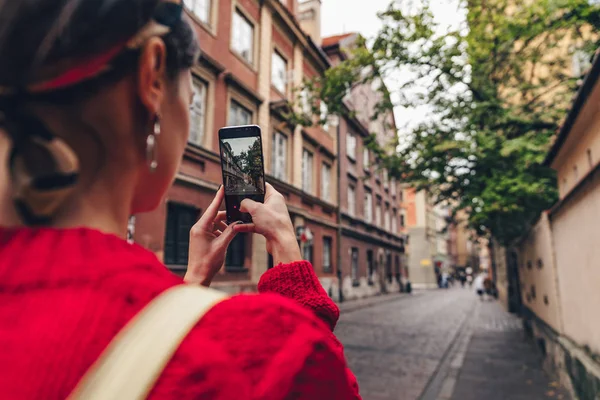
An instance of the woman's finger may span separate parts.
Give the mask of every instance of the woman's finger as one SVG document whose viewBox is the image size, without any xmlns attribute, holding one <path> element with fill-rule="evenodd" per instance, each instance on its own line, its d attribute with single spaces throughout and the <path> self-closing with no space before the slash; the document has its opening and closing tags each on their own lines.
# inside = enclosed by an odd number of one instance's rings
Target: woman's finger
<svg viewBox="0 0 600 400">
<path fill-rule="evenodd" d="M 224 231 L 228 228 L 229 225 L 222 221 L 215 223 L 216 230 L 217 229 Z"/>
<path fill-rule="evenodd" d="M 214 220 L 215 223 L 219 221 L 223 221 L 227 219 L 227 212 L 225 211 L 219 211 L 217 214 L 217 215 Z"/>
<path fill-rule="evenodd" d="M 221 236 L 223 232 L 221 230 L 217 229 L 215 229 L 215 231 L 214 229 L 212 233 L 217 237 L 217 238 Z"/>
<path fill-rule="evenodd" d="M 224 188 L 222 185 L 217 192 L 215 197 L 204 213 L 200 219 L 196 224 L 196 227 L 205 230 L 209 230 L 213 223 L 213 222 L 218 215 L 220 206 L 223 201 L 224 197 Z"/>
<path fill-rule="evenodd" d="M 254 233 L 256 232 L 256 228 L 255 224 L 238 224 L 233 227 L 234 231 L 238 233 Z"/>
</svg>

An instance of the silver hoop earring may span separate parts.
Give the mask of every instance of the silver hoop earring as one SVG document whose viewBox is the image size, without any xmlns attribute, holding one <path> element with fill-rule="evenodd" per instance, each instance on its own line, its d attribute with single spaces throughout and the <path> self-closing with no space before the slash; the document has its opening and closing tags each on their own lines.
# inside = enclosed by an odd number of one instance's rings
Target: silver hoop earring
<svg viewBox="0 0 600 400">
<path fill-rule="evenodd" d="M 148 136 L 146 142 L 146 157 L 148 164 L 149 169 L 152 173 L 156 171 L 158 167 L 157 154 L 157 138 L 161 132 L 160 120 L 157 115 L 154 125 L 153 133 Z"/>
</svg>

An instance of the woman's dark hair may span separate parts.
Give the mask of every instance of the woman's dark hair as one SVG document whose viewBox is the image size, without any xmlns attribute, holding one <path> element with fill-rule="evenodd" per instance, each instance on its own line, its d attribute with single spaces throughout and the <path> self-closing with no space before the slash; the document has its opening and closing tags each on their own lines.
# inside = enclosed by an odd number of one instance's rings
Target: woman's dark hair
<svg viewBox="0 0 600 400">
<path fill-rule="evenodd" d="M 59 63 L 63 61 L 85 59 L 102 52 L 133 35 L 150 20 L 160 1 L 156 0 L 0 0 L 0 86 L 9 86 L 25 84 L 45 65 Z M 198 47 L 193 29 L 183 17 L 164 38 L 167 49 L 167 66 L 169 74 L 173 76 L 179 69 L 191 67 L 196 60 Z"/>
<path fill-rule="evenodd" d="M 14 187 L 13 201 L 22 220 L 29 225 L 42 225 L 50 223 L 68 196 L 73 192 L 79 177 L 79 163 L 76 155 L 66 142 L 56 137 L 38 117 L 27 110 L 26 105 L 33 102 L 71 103 L 91 95 L 98 89 L 130 72 L 137 64 L 140 43 L 150 34 L 162 35 L 166 48 L 166 72 L 172 79 L 181 70 L 193 66 L 198 56 L 198 46 L 193 29 L 182 15 L 182 5 L 171 0 L 0 0 L 0 125 L 13 141 L 8 163 Z"/>
</svg>

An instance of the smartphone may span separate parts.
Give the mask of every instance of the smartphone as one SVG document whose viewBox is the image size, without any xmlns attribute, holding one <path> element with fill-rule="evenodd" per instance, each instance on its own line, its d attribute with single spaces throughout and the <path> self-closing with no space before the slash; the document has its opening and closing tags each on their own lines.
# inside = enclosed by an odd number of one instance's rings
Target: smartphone
<svg viewBox="0 0 600 400">
<path fill-rule="evenodd" d="M 264 202 L 265 190 L 264 160 L 261 133 L 260 127 L 255 125 L 245 126 L 226 127 L 219 130 L 219 138 L 222 172 L 223 185 L 225 189 L 225 198 L 227 218 L 228 223 L 240 221 L 244 223 L 251 223 L 252 219 L 250 215 L 239 210 L 243 199 L 251 199 L 258 202 Z"/>
</svg>

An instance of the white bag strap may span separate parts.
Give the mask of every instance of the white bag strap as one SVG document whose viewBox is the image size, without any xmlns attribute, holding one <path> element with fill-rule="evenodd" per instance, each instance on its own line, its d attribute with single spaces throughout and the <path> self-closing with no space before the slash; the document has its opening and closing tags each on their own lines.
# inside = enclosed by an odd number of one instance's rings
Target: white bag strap
<svg viewBox="0 0 600 400">
<path fill-rule="evenodd" d="M 185 337 L 208 310 L 228 296 L 223 293 L 199 286 L 179 285 L 167 290 L 152 301 L 141 311 L 118 333 L 98 359 L 86 373 L 69 397 L 69 400 L 115 400 L 119 399 L 138 400 L 145 399 L 160 375 Z"/>
</svg>

